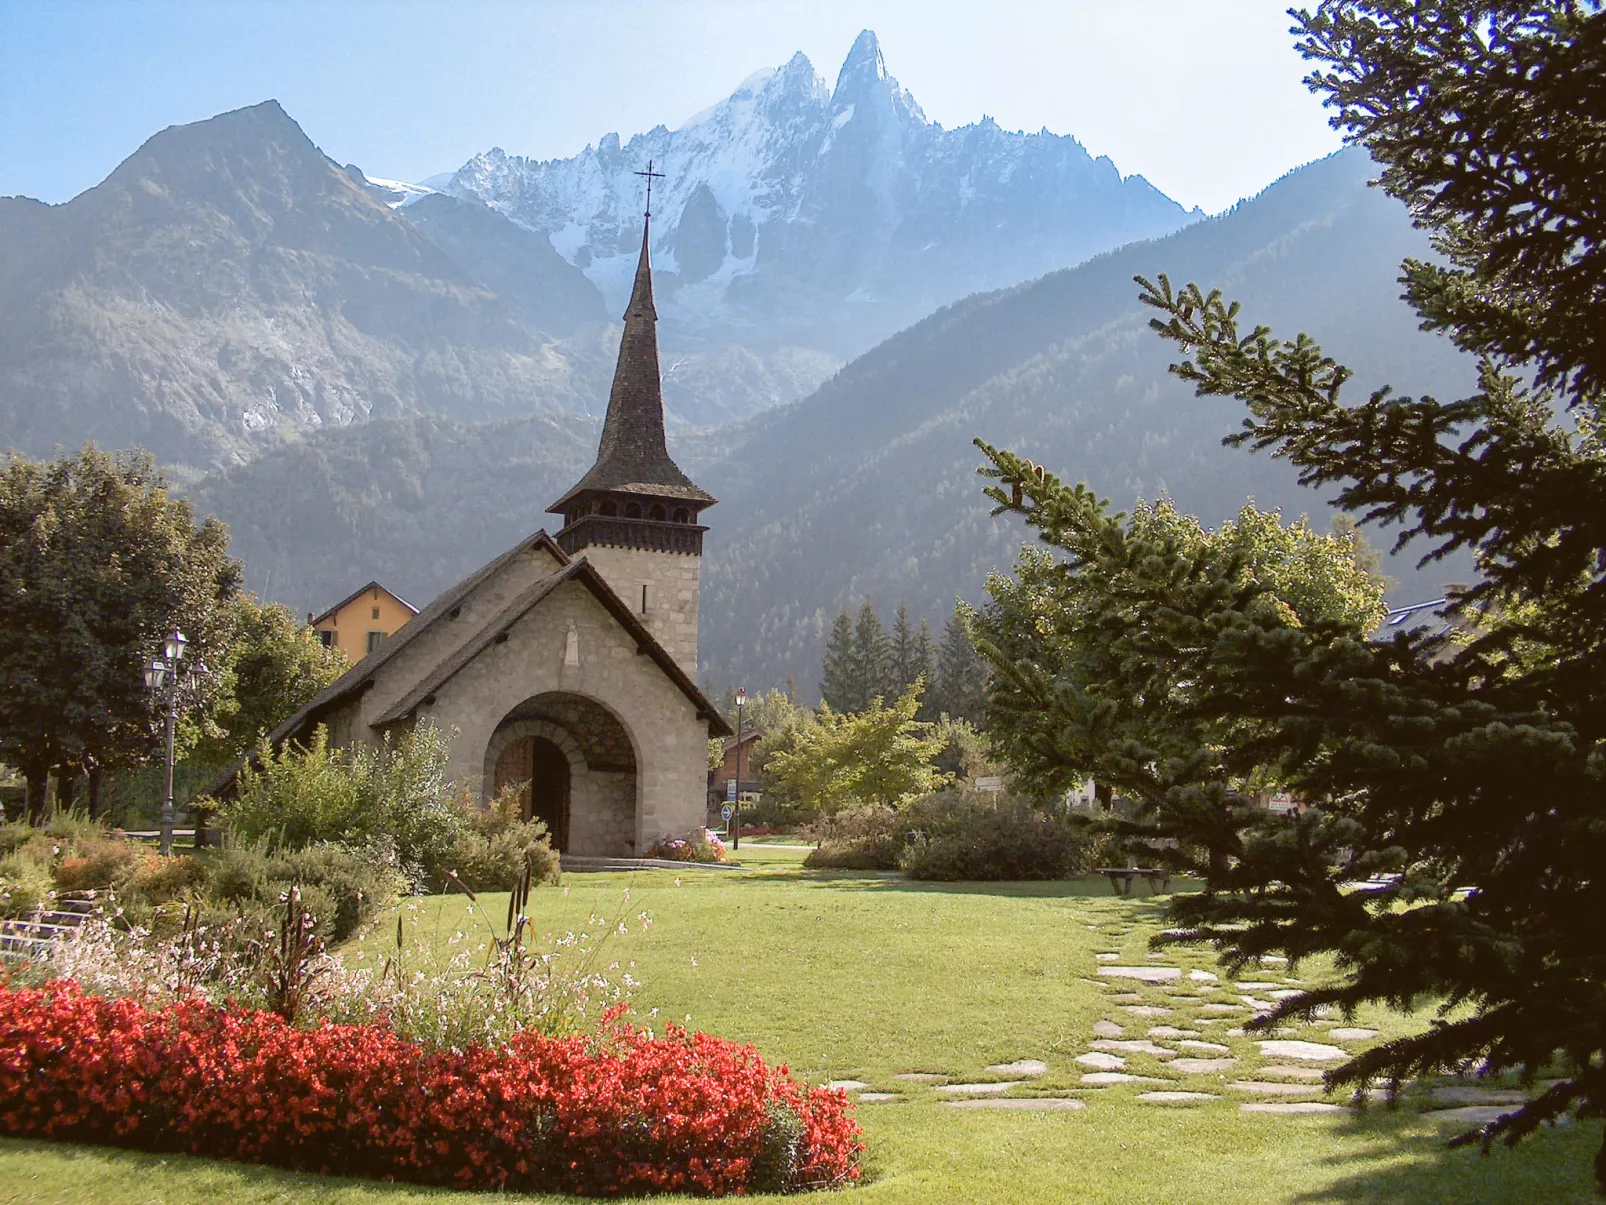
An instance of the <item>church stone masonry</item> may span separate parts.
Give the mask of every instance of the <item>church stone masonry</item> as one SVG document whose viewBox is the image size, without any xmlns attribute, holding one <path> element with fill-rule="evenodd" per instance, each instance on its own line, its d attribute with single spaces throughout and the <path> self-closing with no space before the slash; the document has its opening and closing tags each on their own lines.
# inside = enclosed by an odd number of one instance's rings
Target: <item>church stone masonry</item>
<svg viewBox="0 0 1606 1205">
<path fill-rule="evenodd" d="M 331 744 L 379 743 L 386 734 L 429 721 L 450 737 L 450 777 L 476 785 L 483 800 L 510 786 L 521 790 L 525 814 L 546 820 L 558 849 L 576 855 L 629 856 L 702 823 L 706 812 L 706 741 L 731 729 L 695 684 L 702 511 L 716 502 L 676 467 L 666 448 L 647 229 L 641 251 L 596 464 L 550 509 L 564 519 L 555 539 L 542 530 L 443 593 L 420 614 L 272 734 L 273 743 L 308 739 L 320 723 L 328 727 Z"/>
</svg>

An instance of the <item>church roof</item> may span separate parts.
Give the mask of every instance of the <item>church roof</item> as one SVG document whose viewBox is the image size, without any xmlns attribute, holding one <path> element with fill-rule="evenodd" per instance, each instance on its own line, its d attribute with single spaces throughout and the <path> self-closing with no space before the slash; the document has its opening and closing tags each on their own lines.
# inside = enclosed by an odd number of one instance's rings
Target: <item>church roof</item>
<svg viewBox="0 0 1606 1205">
<path fill-rule="evenodd" d="M 583 478 L 548 510 L 556 512 L 578 494 L 588 491 L 610 491 L 653 495 L 710 505 L 717 500 L 694 484 L 669 456 L 666 444 L 649 249 L 650 217 L 644 228 L 642 245 L 630 301 L 624 316 L 625 325 L 596 462 Z"/>
<path fill-rule="evenodd" d="M 524 614 L 565 581 L 576 580 L 583 583 L 634 638 L 639 652 L 649 655 L 709 722 L 711 736 L 725 736 L 733 731 L 714 705 L 696 686 L 658 641 L 611 589 L 588 561 L 571 559 L 545 530 L 538 531 L 445 591 L 392 636 L 267 735 L 272 748 L 319 722 L 330 710 L 370 687 L 378 671 L 435 624 L 452 613 L 476 588 L 521 553 L 539 546 L 555 556 L 562 568 L 532 585 L 425 675 L 404 700 L 418 698 L 400 711 L 393 706 L 371 726 L 396 722 L 465 665 Z M 205 792 L 214 795 L 227 789 L 254 752 L 234 762 Z"/>
</svg>

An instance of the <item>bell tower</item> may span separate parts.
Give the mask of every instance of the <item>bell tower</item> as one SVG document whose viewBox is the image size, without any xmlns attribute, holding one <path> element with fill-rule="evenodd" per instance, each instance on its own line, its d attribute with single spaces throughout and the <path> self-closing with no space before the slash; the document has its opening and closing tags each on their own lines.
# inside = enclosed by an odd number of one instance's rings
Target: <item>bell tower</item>
<svg viewBox="0 0 1606 1205">
<path fill-rule="evenodd" d="M 699 513 L 717 500 L 694 484 L 670 458 L 666 444 L 649 249 L 651 181 L 663 177 L 648 162 L 647 203 L 642 244 L 596 462 L 580 481 L 547 510 L 564 518 L 556 541 L 570 556 L 584 554 L 695 682 L 696 678 L 700 561 L 704 528 L 699 522 Z"/>
</svg>

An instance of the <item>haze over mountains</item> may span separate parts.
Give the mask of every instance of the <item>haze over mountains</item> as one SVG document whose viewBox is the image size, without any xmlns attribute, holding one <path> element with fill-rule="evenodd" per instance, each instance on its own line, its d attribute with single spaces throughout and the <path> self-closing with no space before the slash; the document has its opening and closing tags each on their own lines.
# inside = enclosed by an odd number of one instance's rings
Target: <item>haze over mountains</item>
<svg viewBox="0 0 1606 1205">
<path fill-rule="evenodd" d="M 1471 378 L 1468 364 L 1397 301 L 1399 259 L 1426 249 L 1401 206 L 1366 186 L 1370 162 L 1351 151 L 1301 169 L 1222 217 L 1202 221 L 1067 138 L 1005 133 L 988 121 L 949 132 L 925 120 L 865 34 L 830 89 L 801 55 L 677 129 L 605 140 L 572 159 L 537 164 L 491 151 L 432 188 L 367 177 L 326 157 L 273 101 L 155 135 L 98 187 L 61 206 L 0 198 L 0 441 L 36 455 L 83 442 L 152 448 L 202 510 L 227 520 L 251 587 L 298 610 L 318 609 L 373 577 L 419 603 L 553 517 L 543 512 L 591 463 L 617 347 L 619 268 L 640 244 L 640 170 L 650 158 L 669 177 L 654 193 L 653 241 L 674 455 L 715 496 L 703 570 L 702 673 L 715 682 L 813 684 L 831 615 L 868 594 L 941 622 L 957 594 L 977 599 L 987 570 L 1009 565 L 1023 529 L 988 517 L 975 474 L 974 435 L 1016 449 L 1126 505 L 1165 491 L 1212 523 L 1233 514 L 1246 496 L 1327 522 L 1321 503 L 1276 462 L 1218 446 L 1239 416 L 1234 401 L 1196 402 L 1165 373 L 1169 349 L 1149 332 L 1130 277 L 1161 273 L 1223 287 L 1284 334 L 1307 328 L 1369 383 L 1452 396 Z M 1408 560 L 1390 566 L 1411 598 L 1436 588 L 1453 567 L 1416 576 Z"/>
</svg>

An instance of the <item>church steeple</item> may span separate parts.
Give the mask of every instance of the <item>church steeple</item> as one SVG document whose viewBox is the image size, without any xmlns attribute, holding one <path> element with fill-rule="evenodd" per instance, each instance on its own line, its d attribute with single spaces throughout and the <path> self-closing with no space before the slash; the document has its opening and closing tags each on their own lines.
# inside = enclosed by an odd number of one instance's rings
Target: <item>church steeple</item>
<svg viewBox="0 0 1606 1205">
<path fill-rule="evenodd" d="M 699 554 L 703 528 L 697 524 L 697 514 L 717 499 L 695 485 L 670 458 L 666 444 L 650 258 L 650 181 L 658 176 L 648 164 L 648 205 L 642 243 L 596 463 L 572 489 L 548 509 L 563 515 L 565 522 L 556 539 L 571 554 L 593 544 Z"/>
</svg>

